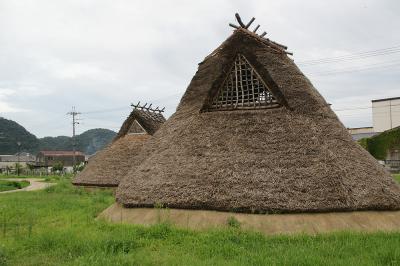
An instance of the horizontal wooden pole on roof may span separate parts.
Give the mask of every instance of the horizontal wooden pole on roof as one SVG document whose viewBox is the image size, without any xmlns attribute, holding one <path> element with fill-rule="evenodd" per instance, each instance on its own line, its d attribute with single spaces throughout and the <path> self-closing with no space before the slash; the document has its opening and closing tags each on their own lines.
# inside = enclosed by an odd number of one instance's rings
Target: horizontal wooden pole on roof
<svg viewBox="0 0 400 266">
<path fill-rule="evenodd" d="M 287 50 L 288 47 L 279 43 L 278 43 L 274 41 L 270 41 L 273 43 L 281 47 L 286 50 Z"/>
<path fill-rule="evenodd" d="M 229 26 L 230 26 L 236 29 L 239 29 L 240 27 L 234 24 L 230 23 L 229 22 Z"/>
</svg>

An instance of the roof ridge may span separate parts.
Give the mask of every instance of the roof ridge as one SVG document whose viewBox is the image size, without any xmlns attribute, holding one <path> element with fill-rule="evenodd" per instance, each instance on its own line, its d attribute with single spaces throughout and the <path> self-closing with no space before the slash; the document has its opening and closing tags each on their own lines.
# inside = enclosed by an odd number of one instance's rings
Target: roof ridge
<svg viewBox="0 0 400 266">
<path fill-rule="evenodd" d="M 256 33 L 260 26 L 261 25 L 257 25 L 255 29 L 252 32 L 248 29 L 255 19 L 255 17 L 251 17 L 253 18 L 245 25 L 242 21 L 240 15 L 236 12 L 235 15 L 236 19 L 240 26 L 234 25 L 236 24 L 229 23 L 229 25 L 237 30 L 241 30 L 246 33 L 250 34 L 251 36 L 255 37 L 260 41 L 266 44 L 271 48 L 280 52 L 292 55 L 294 54 L 292 52 L 288 52 L 286 51 L 288 47 L 287 46 L 273 41 L 268 38 L 264 38 L 264 36 L 268 33 L 264 31 L 260 36 Z"/>
</svg>

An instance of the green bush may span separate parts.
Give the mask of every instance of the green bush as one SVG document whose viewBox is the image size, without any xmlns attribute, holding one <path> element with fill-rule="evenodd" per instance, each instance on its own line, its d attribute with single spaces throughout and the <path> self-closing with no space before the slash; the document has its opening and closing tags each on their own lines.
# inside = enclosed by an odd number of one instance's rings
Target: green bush
<svg viewBox="0 0 400 266">
<path fill-rule="evenodd" d="M 368 150 L 368 138 L 363 138 L 357 141 L 364 149 Z"/>
<path fill-rule="evenodd" d="M 52 172 L 61 171 L 59 172 L 63 171 L 64 167 L 63 163 L 61 162 L 56 162 L 52 167 Z"/>
<path fill-rule="evenodd" d="M 4 191 L 20 189 L 27 187 L 30 183 L 27 181 L 16 181 L 0 180 L 0 191 Z"/>
<path fill-rule="evenodd" d="M 394 129 L 383 132 L 381 134 L 368 138 L 361 139 L 357 142 L 368 151 L 369 151 L 372 156 L 379 160 L 385 160 L 387 155 L 387 151 L 393 149 L 400 149 L 400 127 Z"/>
<path fill-rule="evenodd" d="M 74 172 L 74 173 L 83 171 L 84 167 L 85 169 L 85 165 L 82 161 L 82 163 L 75 165 L 73 170 Z"/>
</svg>

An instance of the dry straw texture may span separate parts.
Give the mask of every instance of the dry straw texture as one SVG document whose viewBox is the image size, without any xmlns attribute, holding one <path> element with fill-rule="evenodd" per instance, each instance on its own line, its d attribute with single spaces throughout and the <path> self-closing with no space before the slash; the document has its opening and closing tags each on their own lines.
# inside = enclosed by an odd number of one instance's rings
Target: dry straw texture
<svg viewBox="0 0 400 266">
<path fill-rule="evenodd" d="M 271 49 L 257 37 L 243 30 L 237 30 L 222 45 L 202 62 L 181 101 L 176 112 L 146 144 L 139 155 L 134 157 L 136 167 L 132 168 L 117 189 L 117 200 L 126 207 L 151 207 L 158 203 L 173 208 L 218 210 L 259 213 L 272 212 L 316 212 L 366 210 L 394 210 L 400 208 L 400 187 L 374 158 L 354 141 L 326 102 L 290 58 Z M 202 112 L 221 84 L 238 52 L 247 58 L 264 80 L 268 81 L 271 90 L 284 106 L 276 109 Z"/>
<path fill-rule="evenodd" d="M 125 176 L 129 169 L 135 165 L 135 161 L 131 159 L 138 154 L 144 144 L 150 137 L 162 124 L 165 120 L 161 114 L 157 114 L 141 110 L 133 110 L 127 119 L 126 119 L 117 135 L 111 144 L 101 151 L 96 154 L 90 159 L 89 163 L 81 173 L 77 175 L 73 182 L 74 185 L 110 187 L 118 186 L 121 176 Z M 127 134 L 132 124 L 135 120 L 139 122 L 141 126 L 150 134 Z"/>
</svg>

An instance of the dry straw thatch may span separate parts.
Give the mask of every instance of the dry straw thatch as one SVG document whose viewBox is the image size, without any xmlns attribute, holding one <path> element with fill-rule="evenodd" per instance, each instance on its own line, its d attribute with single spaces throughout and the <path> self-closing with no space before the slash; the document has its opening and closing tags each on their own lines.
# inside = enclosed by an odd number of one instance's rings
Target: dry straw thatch
<svg viewBox="0 0 400 266">
<path fill-rule="evenodd" d="M 144 144 L 158 129 L 166 120 L 161 113 L 155 113 L 150 111 L 134 109 L 122 125 L 120 130 L 112 143 L 102 150 L 97 153 L 91 158 L 89 163 L 81 173 L 77 175 L 73 182 L 74 185 L 85 186 L 110 187 L 118 186 L 120 179 L 119 177 L 126 175 L 127 171 L 136 163 L 131 158 L 138 154 Z"/>
<path fill-rule="evenodd" d="M 288 56 L 272 48 L 262 38 L 240 27 L 219 47 L 200 64 L 175 113 L 150 140 L 135 159 L 138 166 L 130 170 L 117 189 L 117 200 L 126 207 L 152 207 L 158 203 L 171 208 L 202 209 L 256 213 L 277 212 L 318 212 L 364 210 L 391 210 L 400 209 L 400 187 L 374 158 L 354 141 L 323 98 Z M 280 108 L 266 109 L 205 112 L 224 81 L 238 53 L 243 54 L 265 82 L 280 104 Z"/>
</svg>

